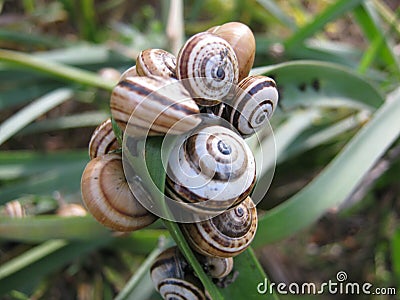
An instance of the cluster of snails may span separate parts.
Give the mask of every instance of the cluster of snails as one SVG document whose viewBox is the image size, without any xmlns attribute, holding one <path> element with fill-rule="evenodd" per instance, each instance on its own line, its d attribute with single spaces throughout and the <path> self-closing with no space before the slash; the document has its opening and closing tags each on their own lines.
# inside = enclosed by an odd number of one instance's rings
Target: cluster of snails
<svg viewBox="0 0 400 300">
<path fill-rule="evenodd" d="M 256 181 L 256 169 L 254 156 L 244 140 L 265 126 L 277 106 L 278 92 L 274 80 L 266 76 L 248 76 L 255 57 L 255 39 L 250 29 L 244 24 L 233 22 L 221 25 L 195 35 L 184 44 L 177 57 L 161 49 L 148 49 L 140 52 L 134 66 L 125 71 L 121 76 L 111 95 L 110 105 L 112 117 L 125 136 L 134 139 L 141 139 L 148 136 L 173 134 L 184 137 L 182 143 L 173 148 L 168 162 L 165 189 L 165 197 L 180 205 L 194 215 L 213 216 L 197 222 L 180 222 L 182 231 L 193 250 L 207 258 L 226 262 L 245 250 L 251 242 L 257 229 L 257 211 L 250 195 Z M 112 120 L 108 119 L 95 130 L 89 144 L 90 161 L 83 172 L 81 183 L 82 197 L 87 209 L 99 222 L 117 231 L 130 231 L 145 227 L 155 221 L 157 217 L 140 204 L 151 197 L 136 176 L 127 179 L 124 174 L 119 144 L 113 130 Z M 152 277 L 159 291 L 165 299 L 206 299 L 206 293 L 199 288 L 198 279 L 185 269 L 187 264 L 177 250 L 169 249 L 158 258 L 152 268 Z M 191 286 L 193 296 L 184 298 L 169 293 L 168 285 Z M 212 121 L 207 123 L 201 114 L 208 116 Z M 225 124 L 214 120 L 224 120 Z M 227 275 L 230 270 L 221 274 Z"/>
</svg>

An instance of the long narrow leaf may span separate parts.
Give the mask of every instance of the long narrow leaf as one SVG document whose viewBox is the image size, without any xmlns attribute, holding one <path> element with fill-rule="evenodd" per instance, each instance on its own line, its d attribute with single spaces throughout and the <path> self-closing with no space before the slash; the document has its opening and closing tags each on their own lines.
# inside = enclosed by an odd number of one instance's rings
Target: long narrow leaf
<svg viewBox="0 0 400 300">
<path fill-rule="evenodd" d="M 21 129 L 34 120 L 48 111 L 71 98 L 73 94 L 73 91 L 69 89 L 64 88 L 53 91 L 44 96 L 39 98 L 2 123 L 0 126 L 0 145 L 3 143 Z"/>
<path fill-rule="evenodd" d="M 400 112 L 400 90 L 396 90 L 386 101 L 384 105 L 378 110 L 371 121 L 354 137 L 337 157 L 326 167 L 324 171 L 307 186 L 294 196 L 270 211 L 259 220 L 259 228 L 253 244 L 259 246 L 284 238 L 313 223 L 328 210 L 337 206 L 344 201 L 374 164 L 400 135 L 400 123 L 398 119 Z"/>
<path fill-rule="evenodd" d="M 291 49 L 302 43 L 308 38 L 314 34 L 329 22 L 333 21 L 335 18 L 339 17 L 361 3 L 364 0 L 340 0 L 336 1 L 324 11 L 315 17 L 312 22 L 299 29 L 298 31 L 287 40 L 286 40 L 284 44 L 286 49 Z"/>
</svg>

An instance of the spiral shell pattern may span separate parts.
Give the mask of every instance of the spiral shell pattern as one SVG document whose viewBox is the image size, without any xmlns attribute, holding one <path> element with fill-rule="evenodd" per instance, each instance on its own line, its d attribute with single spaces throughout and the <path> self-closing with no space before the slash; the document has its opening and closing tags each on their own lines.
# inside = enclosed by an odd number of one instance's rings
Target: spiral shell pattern
<svg viewBox="0 0 400 300">
<path fill-rule="evenodd" d="M 163 251 L 155 260 L 150 269 L 151 278 L 156 288 L 164 299 L 186 299 L 188 300 L 207 299 L 204 293 L 204 289 L 201 283 L 193 274 L 182 254 L 176 246 L 174 246 Z"/>
<path fill-rule="evenodd" d="M 200 255 L 198 257 L 200 262 L 205 270 L 207 274 L 214 278 L 223 278 L 230 274 L 230 273 L 233 269 L 233 263 L 234 265 L 233 259 L 232 257 L 228 257 L 224 258 Z"/>
<path fill-rule="evenodd" d="M 237 85 L 239 72 L 237 57 L 234 51 L 227 41 L 213 34 L 204 32 L 195 35 L 188 40 L 179 52 L 177 59 L 177 77 L 183 84 L 197 103 L 203 106 L 211 106 L 216 104 L 225 99 L 230 93 L 233 86 Z"/>
<path fill-rule="evenodd" d="M 176 79 L 152 76 L 154 77 L 128 77 L 118 83 L 112 92 L 110 105 L 113 118 L 124 131 L 127 127 L 127 135 L 134 137 L 141 137 L 149 135 L 163 135 L 167 133 L 179 135 L 196 127 L 202 121 L 198 115 L 199 108 L 181 84 Z M 126 125 L 129 121 L 129 126 Z"/>
<path fill-rule="evenodd" d="M 136 68 L 138 76 L 152 76 L 152 75 L 164 77 L 169 77 L 176 78 L 176 60 L 175 56 L 168 52 L 164 50 L 160 49 L 147 49 L 140 52 L 137 58 L 137 63 Z"/>
<path fill-rule="evenodd" d="M 109 118 L 99 125 L 95 130 L 91 137 L 89 144 L 89 154 L 91 160 L 97 157 L 108 153 L 119 148 L 120 147 L 116 137 L 113 131 L 111 119 Z"/>
<path fill-rule="evenodd" d="M 192 203 L 188 208 L 194 212 L 203 214 L 220 212 L 243 201 L 250 194 L 255 182 L 255 159 L 250 149 L 240 136 L 227 128 L 216 125 L 196 129 L 183 143 L 177 143 L 171 154 L 168 163 L 166 186 L 166 195 L 179 202 Z"/>
<path fill-rule="evenodd" d="M 215 113 L 225 119 L 232 124 L 244 138 L 250 136 L 265 126 L 275 110 L 278 102 L 278 91 L 274 80 L 266 76 L 249 76 L 242 80 L 239 84 L 236 90 L 235 95 L 231 101 L 227 102 L 222 110 L 218 106 L 211 108 Z"/>
<path fill-rule="evenodd" d="M 185 236 L 193 249 L 201 254 L 210 256 L 223 257 L 232 257 L 237 255 L 244 251 L 250 244 L 253 239 L 256 232 L 258 219 L 255 205 L 249 196 L 241 204 L 209 220 L 195 223 L 191 223 L 181 224 L 182 229 Z"/>
<path fill-rule="evenodd" d="M 208 31 L 226 40 L 232 47 L 236 55 L 238 60 L 239 70 L 239 81 L 245 78 L 249 73 L 252 67 L 254 62 L 256 45 L 254 36 L 250 28 L 246 25 L 242 23 L 238 22 L 230 22 L 219 26 L 212 27 Z"/>
<path fill-rule="evenodd" d="M 155 221 L 157 217 L 147 211 L 132 194 L 124 175 L 121 155 L 117 154 L 106 154 L 89 161 L 82 175 L 81 184 L 82 199 L 89 212 L 103 225 L 118 231 L 133 231 L 147 226 Z M 150 196 L 139 183 L 135 185 L 143 198 L 150 198 Z"/>
</svg>

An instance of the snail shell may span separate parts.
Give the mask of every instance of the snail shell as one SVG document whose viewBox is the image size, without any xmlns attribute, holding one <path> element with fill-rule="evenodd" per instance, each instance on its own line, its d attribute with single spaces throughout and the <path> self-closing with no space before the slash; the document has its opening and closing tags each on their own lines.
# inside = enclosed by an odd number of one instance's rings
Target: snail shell
<svg viewBox="0 0 400 300">
<path fill-rule="evenodd" d="M 88 163 L 82 175 L 81 182 L 81 189 L 83 202 L 90 213 L 101 223 L 105 226 L 118 231 L 133 231 L 147 226 L 155 221 L 157 217 L 147 211 L 133 195 L 124 176 L 121 155 L 117 154 L 107 154 L 95 158 Z M 143 188 L 139 182 L 135 186 L 144 198 L 150 198 L 149 194 Z"/>
<path fill-rule="evenodd" d="M 89 144 L 89 155 L 91 160 L 99 156 L 101 156 L 119 148 L 120 148 L 116 137 L 113 130 L 112 125 L 111 119 L 109 118 L 99 125 L 95 130 L 91 137 Z"/>
<path fill-rule="evenodd" d="M 212 106 L 229 96 L 232 87 L 238 83 L 239 70 L 237 58 L 234 51 L 227 41 L 213 34 L 204 32 L 195 35 L 189 39 L 181 49 L 177 58 L 177 77 L 183 84 L 197 103 L 203 106 Z"/>
<path fill-rule="evenodd" d="M 250 244 L 254 237 L 257 227 L 257 213 L 255 205 L 249 196 L 241 204 L 211 219 L 202 222 L 181 224 L 185 237 L 193 249 L 203 255 L 222 257 L 232 257 L 237 255 L 244 251 Z"/>
<path fill-rule="evenodd" d="M 216 278 L 223 278 L 230 274 L 230 273 L 233 269 L 234 262 L 232 257 L 220 258 L 222 257 L 215 257 L 200 255 L 198 255 L 199 260 L 204 269 L 211 277 Z"/>
<path fill-rule="evenodd" d="M 14 201 L 7 202 L 5 205 L 5 214 L 10 217 L 13 218 L 22 218 L 26 216 L 25 208 L 22 205 L 18 200 L 12 200 Z"/>
<path fill-rule="evenodd" d="M 245 78 L 249 73 L 253 65 L 255 56 L 256 46 L 255 39 L 253 34 L 250 28 L 246 25 L 242 23 L 238 22 L 230 22 L 222 25 L 210 28 L 208 32 L 212 33 L 222 38 L 228 42 L 232 47 L 236 55 L 238 60 L 239 70 L 239 81 Z"/>
<path fill-rule="evenodd" d="M 240 82 L 236 90 L 235 95 L 232 100 L 225 104 L 221 116 L 233 125 L 243 137 L 248 137 L 264 127 L 274 112 L 277 106 L 279 96 L 275 81 L 267 76 L 248 76 Z"/>
<path fill-rule="evenodd" d="M 206 299 L 202 285 L 198 279 L 194 276 L 182 254 L 180 252 L 178 247 L 174 246 L 163 251 L 155 260 L 150 269 L 151 278 L 157 290 L 164 299 L 185 299 L 189 300 Z"/>
<path fill-rule="evenodd" d="M 241 202 L 250 194 L 255 182 L 255 159 L 249 147 L 240 136 L 227 128 L 217 125 L 213 125 L 199 128 L 192 132 L 190 136 L 181 143 L 177 143 L 170 156 L 168 163 L 166 186 L 166 195 L 175 200 L 182 203 L 191 203 L 187 208 L 193 212 L 207 214 L 215 214 Z"/>
<path fill-rule="evenodd" d="M 148 49 L 140 52 L 137 58 L 137 63 L 136 68 L 138 76 L 150 76 L 152 75 L 164 77 L 169 77 L 176 78 L 176 59 L 174 55 L 164 50 L 160 49 Z"/>
<path fill-rule="evenodd" d="M 190 282 L 188 279 L 171 278 L 167 278 L 158 282 L 157 289 L 164 300 L 173 300 L 177 299 L 182 300 L 208 300 L 205 295 L 202 288 L 199 288 L 198 284 L 198 280 L 193 275 Z"/>
<path fill-rule="evenodd" d="M 137 72 L 137 69 L 135 64 L 134 66 L 133 66 L 129 68 L 124 72 L 121 75 L 119 81 L 122 81 L 128 77 L 132 77 L 139 76 Z"/>
<path fill-rule="evenodd" d="M 110 105 L 113 118 L 123 130 L 127 128 L 129 136 L 136 137 L 141 137 L 149 135 L 163 135 L 167 133 L 179 135 L 196 127 L 201 121 L 199 115 L 199 108 L 179 81 L 171 78 L 155 77 L 128 77 L 119 82 L 112 92 Z M 128 120 L 130 123 L 127 127 Z"/>
</svg>

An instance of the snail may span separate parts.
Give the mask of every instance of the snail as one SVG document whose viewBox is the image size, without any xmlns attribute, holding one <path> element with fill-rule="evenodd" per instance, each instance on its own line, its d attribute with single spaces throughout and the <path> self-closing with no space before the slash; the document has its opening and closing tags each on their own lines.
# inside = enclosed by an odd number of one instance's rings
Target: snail
<svg viewBox="0 0 400 300">
<path fill-rule="evenodd" d="M 178 55 L 176 69 L 177 77 L 183 84 L 193 98 L 199 105 L 206 106 L 210 106 L 215 105 L 229 96 L 233 86 L 237 85 L 239 73 L 238 61 L 234 51 L 227 41 L 211 33 L 203 32 L 192 36 L 184 45 L 181 49 Z"/>
<path fill-rule="evenodd" d="M 249 196 L 241 204 L 215 217 L 208 220 L 195 223 L 184 223 L 180 225 L 185 236 L 192 248 L 199 253 L 204 255 L 220 257 L 232 257 L 237 255 L 244 251 L 250 244 L 254 237 L 257 227 L 257 213 L 255 205 Z"/>
<path fill-rule="evenodd" d="M 89 144 L 89 154 L 91 160 L 97 157 L 108 153 L 119 148 L 120 148 L 112 127 L 112 123 L 110 118 L 107 119 L 97 127 L 91 137 Z"/>
<path fill-rule="evenodd" d="M 175 56 L 168 52 L 164 50 L 160 49 L 147 49 L 140 52 L 137 58 L 136 71 L 139 76 L 150 76 L 152 75 L 164 77 L 169 77 L 176 78 L 176 60 Z"/>
<path fill-rule="evenodd" d="M 207 274 L 214 278 L 220 279 L 224 278 L 230 274 L 233 269 L 233 263 L 234 265 L 233 258 L 231 257 L 223 257 L 225 258 L 200 255 L 196 255 L 196 256 Z"/>
<path fill-rule="evenodd" d="M 251 150 L 241 137 L 229 129 L 218 125 L 200 127 L 190 133 L 190 137 L 183 136 L 183 143 L 178 142 L 172 150 L 168 162 L 165 194 L 179 203 L 187 203 L 191 205 L 182 205 L 182 207 L 198 214 L 211 214 L 215 215 L 243 201 L 249 194 L 254 186 L 256 177 L 255 160 Z"/>
<path fill-rule="evenodd" d="M 211 108 L 212 112 L 225 119 L 245 138 L 253 134 L 264 127 L 276 109 L 278 101 L 278 92 L 275 81 L 273 79 L 266 76 L 248 76 L 241 81 L 237 87 L 233 98 L 224 104 Z"/>
<path fill-rule="evenodd" d="M 127 77 L 118 83 L 112 92 L 110 104 L 112 116 L 118 124 L 124 131 L 127 127 L 127 134 L 132 137 L 143 137 L 148 135 L 181 134 L 194 128 L 202 121 L 198 115 L 199 108 L 184 88 L 181 83 L 174 79 L 154 76 L 151 77 Z M 129 121 L 129 126 L 126 125 Z"/>
<path fill-rule="evenodd" d="M 26 212 L 24 206 L 17 200 L 12 200 L 14 201 L 7 202 L 4 207 L 4 209 L 5 215 L 6 215 L 12 218 L 22 218 L 26 216 Z"/>
<path fill-rule="evenodd" d="M 132 77 L 139 76 L 137 72 L 137 70 L 136 65 L 133 66 L 124 71 L 121 75 L 119 79 L 119 81 L 122 81 L 128 77 Z"/>
<path fill-rule="evenodd" d="M 90 213 L 101 223 L 105 226 L 118 231 L 133 231 L 147 226 L 155 221 L 157 217 L 147 211 L 133 195 L 123 173 L 121 154 L 109 153 L 92 159 L 87 165 L 82 175 L 81 182 L 81 190 L 83 202 Z M 144 199 L 150 197 L 146 190 L 142 187 L 141 183 L 133 181 L 129 184 L 139 191 Z"/>
<path fill-rule="evenodd" d="M 250 28 L 246 25 L 242 23 L 238 22 L 230 22 L 224 24 L 220 26 L 216 26 L 209 29 L 207 31 L 216 35 L 222 38 L 228 42 L 232 47 L 236 55 L 238 60 L 239 70 L 239 81 L 243 80 L 249 73 L 253 65 L 255 56 L 255 52 L 256 48 L 254 36 Z"/>
<path fill-rule="evenodd" d="M 161 295 L 163 299 L 183 299 L 188 300 L 207 299 L 202 284 L 194 275 L 183 256 L 179 251 L 179 250 L 176 246 L 164 250 L 155 260 L 150 269 L 151 278 L 157 290 Z"/>
</svg>

